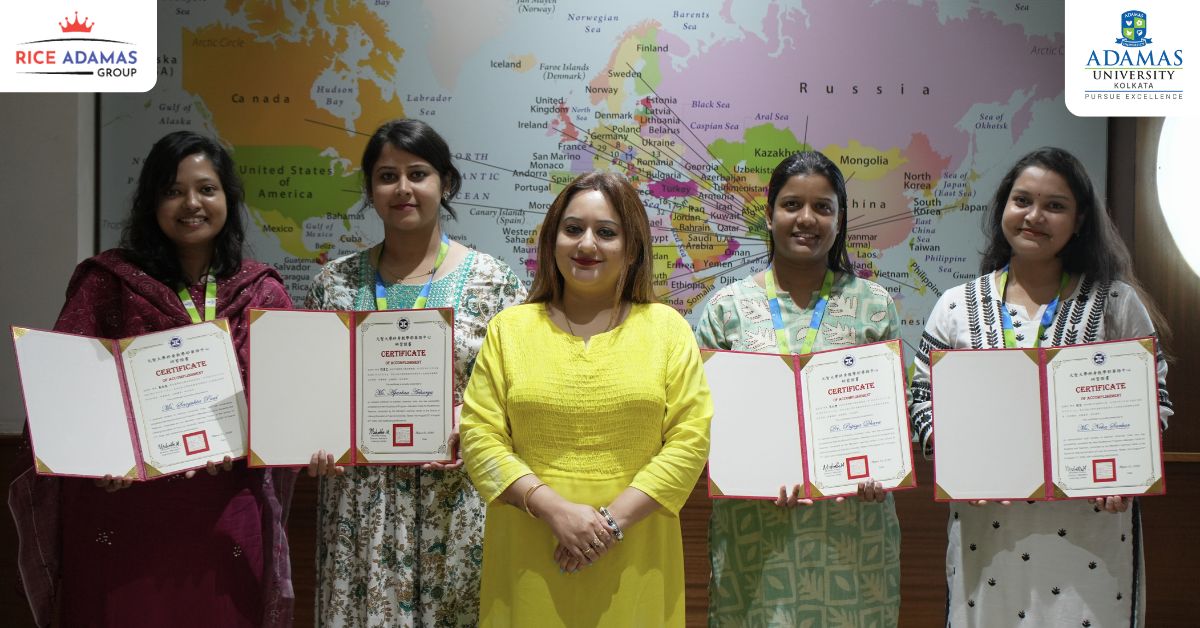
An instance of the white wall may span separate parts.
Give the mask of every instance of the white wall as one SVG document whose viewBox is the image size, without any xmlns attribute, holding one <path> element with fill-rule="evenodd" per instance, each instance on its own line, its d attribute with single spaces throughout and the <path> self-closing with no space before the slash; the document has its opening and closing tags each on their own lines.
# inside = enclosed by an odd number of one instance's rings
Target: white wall
<svg viewBox="0 0 1200 628">
<path fill-rule="evenodd" d="M 6 337 L 0 341 L 0 434 L 20 433 L 25 415 L 8 325 L 51 328 L 62 305 L 66 286 L 75 265 L 93 253 L 95 164 L 95 94 L 0 94 L 0 207 L 0 320 Z"/>
</svg>

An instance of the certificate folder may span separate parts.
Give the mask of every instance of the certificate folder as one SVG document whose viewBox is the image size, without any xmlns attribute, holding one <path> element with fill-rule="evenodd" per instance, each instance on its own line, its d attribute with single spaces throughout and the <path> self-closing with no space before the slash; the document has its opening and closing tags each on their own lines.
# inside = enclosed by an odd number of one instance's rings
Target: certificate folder
<svg viewBox="0 0 1200 628">
<path fill-rule="evenodd" d="M 931 378 L 934 443 L 935 500 L 941 501 L 974 500 L 1048 500 L 1165 493 L 1154 339 L 1139 339 L 1035 349 L 941 350 L 931 352 Z"/>
<path fill-rule="evenodd" d="M 714 350 L 701 350 L 714 405 L 708 470 L 709 496 L 715 498 L 778 499 L 780 486 L 803 485 L 803 499 L 819 499 L 856 494 L 858 483 L 869 478 L 880 482 L 886 491 L 915 487 L 901 345 L 898 339 L 848 348 L 801 355 L 783 355 Z"/>
<path fill-rule="evenodd" d="M 304 466 L 318 450 L 328 451 L 340 465 L 413 464 L 454 459 L 457 453 L 449 450 L 448 439 L 453 427 L 453 310 L 433 309 L 350 312 L 259 309 L 250 310 L 249 421 L 249 463 L 251 467 Z"/>
<path fill-rule="evenodd" d="M 206 466 L 208 461 L 245 457 L 246 403 L 237 360 L 226 319 L 215 320 L 119 340 L 112 340 L 18 327 L 11 327 L 38 474 L 81 477 L 126 477 L 142 481 Z"/>
</svg>

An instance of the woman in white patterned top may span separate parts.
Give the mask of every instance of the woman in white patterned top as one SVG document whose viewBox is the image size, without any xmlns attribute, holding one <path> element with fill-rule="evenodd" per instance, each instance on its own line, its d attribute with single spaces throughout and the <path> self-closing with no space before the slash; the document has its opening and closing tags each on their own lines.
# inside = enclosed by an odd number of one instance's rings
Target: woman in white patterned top
<svg viewBox="0 0 1200 628">
<path fill-rule="evenodd" d="M 1059 346 L 1153 335 L 1163 324 L 1150 303 L 1141 299 L 1128 252 L 1101 203 L 1081 162 L 1064 150 L 1044 147 L 1021 158 L 1003 179 L 993 199 L 985 228 L 990 241 L 981 264 L 982 276 L 946 292 L 936 304 L 922 336 L 911 386 L 910 414 L 926 455 L 932 454 L 933 434 L 929 354 L 936 349 Z M 1041 503 L 953 503 L 947 529 L 948 626 L 1141 626 L 1145 608 L 1145 586 L 1138 502 L 1127 498 L 1108 498 Z M 1166 363 L 1160 350 L 1157 360 L 1163 428 L 1172 411 L 1165 387 Z M 1003 394 L 1003 382 L 997 382 L 997 394 Z"/>
</svg>

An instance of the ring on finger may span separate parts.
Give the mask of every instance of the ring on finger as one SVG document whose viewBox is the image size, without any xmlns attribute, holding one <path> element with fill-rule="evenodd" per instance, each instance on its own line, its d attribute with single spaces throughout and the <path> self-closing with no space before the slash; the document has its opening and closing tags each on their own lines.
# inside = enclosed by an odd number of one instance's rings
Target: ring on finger
<svg viewBox="0 0 1200 628">
<path fill-rule="evenodd" d="M 592 547 L 588 547 L 584 549 L 583 548 L 582 553 L 587 554 L 591 553 L 595 551 Z"/>
</svg>

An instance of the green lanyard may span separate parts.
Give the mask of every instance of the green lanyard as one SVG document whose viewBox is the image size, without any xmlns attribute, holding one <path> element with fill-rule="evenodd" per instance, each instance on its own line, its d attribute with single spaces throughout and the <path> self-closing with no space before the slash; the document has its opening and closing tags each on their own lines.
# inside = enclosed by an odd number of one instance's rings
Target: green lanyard
<svg viewBox="0 0 1200 628">
<path fill-rule="evenodd" d="M 1001 313 L 1002 331 L 1004 342 L 1006 348 L 1016 348 L 1017 344 L 1013 322 L 1007 307 L 1004 302 L 1005 292 L 1009 271 L 1008 264 L 1002 270 L 998 279 L 998 291 L 1001 297 Z M 1059 291 L 1055 298 L 1047 306 L 1041 319 L 1033 347 L 1039 348 L 1042 336 L 1052 323 L 1069 280 L 1069 274 L 1064 272 L 1061 278 Z"/>
<path fill-rule="evenodd" d="M 429 278 L 420 291 L 411 309 L 423 309 L 426 305 L 436 273 L 447 256 L 450 248 L 450 241 L 447 235 L 443 233 L 438 253 Z M 377 269 L 376 276 L 376 310 L 390 310 L 387 300 L 386 289 L 381 275 Z M 381 244 L 379 260 L 381 264 L 384 251 L 383 244 Z"/>
<path fill-rule="evenodd" d="M 834 277 L 832 269 L 827 269 L 825 274 L 818 301 L 814 307 L 806 335 L 801 347 L 800 354 L 810 353 L 815 343 L 830 296 Z M 778 348 L 781 353 L 791 353 L 777 292 L 774 267 L 772 265 L 765 274 L 766 291 Z"/>
<path fill-rule="evenodd" d="M 188 313 L 193 323 L 198 323 L 212 320 L 216 318 L 217 295 L 217 289 L 215 278 L 211 273 L 211 268 L 206 274 L 205 302 L 204 303 L 204 318 L 201 317 L 196 306 L 192 300 L 187 286 L 181 287 L 178 292 L 179 297 L 185 309 Z"/>
</svg>

